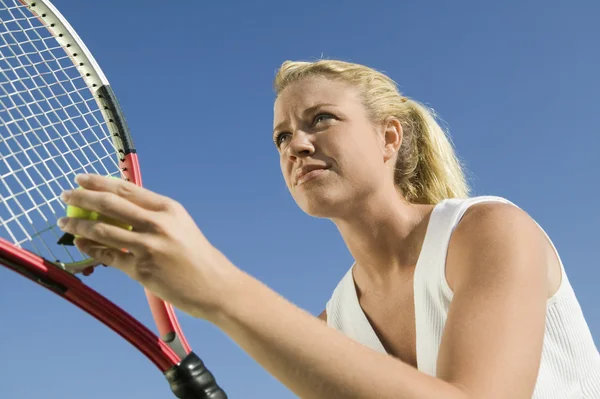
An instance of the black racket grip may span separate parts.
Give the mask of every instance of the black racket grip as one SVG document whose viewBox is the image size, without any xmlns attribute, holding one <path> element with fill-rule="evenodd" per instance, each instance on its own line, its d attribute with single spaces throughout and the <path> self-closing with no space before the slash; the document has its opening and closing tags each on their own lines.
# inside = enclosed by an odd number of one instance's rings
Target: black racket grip
<svg viewBox="0 0 600 399">
<path fill-rule="evenodd" d="M 191 352 L 177 365 L 166 371 L 165 375 L 175 396 L 180 399 L 227 399 L 227 395 L 218 385 L 213 375 L 205 366 L 202 361 L 195 353 Z"/>
</svg>

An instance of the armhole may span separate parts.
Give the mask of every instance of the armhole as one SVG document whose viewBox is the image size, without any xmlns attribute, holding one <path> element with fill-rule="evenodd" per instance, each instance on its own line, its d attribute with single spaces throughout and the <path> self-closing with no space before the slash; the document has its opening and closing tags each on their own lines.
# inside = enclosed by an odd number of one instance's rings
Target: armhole
<svg viewBox="0 0 600 399">
<path fill-rule="evenodd" d="M 327 311 L 326 309 L 322 311 L 321 314 L 318 315 L 318 319 L 319 319 L 327 323 Z"/>
</svg>

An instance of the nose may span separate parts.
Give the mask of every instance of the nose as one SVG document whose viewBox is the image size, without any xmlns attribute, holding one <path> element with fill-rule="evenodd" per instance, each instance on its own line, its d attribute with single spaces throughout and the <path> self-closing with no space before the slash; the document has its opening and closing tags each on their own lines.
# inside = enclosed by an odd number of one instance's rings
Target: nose
<svg viewBox="0 0 600 399">
<path fill-rule="evenodd" d="M 288 150 L 288 157 L 290 161 L 294 162 L 300 158 L 302 158 L 313 155 L 315 151 L 314 143 L 311 140 L 311 136 L 301 131 L 297 131 L 290 140 L 287 150 Z"/>
</svg>

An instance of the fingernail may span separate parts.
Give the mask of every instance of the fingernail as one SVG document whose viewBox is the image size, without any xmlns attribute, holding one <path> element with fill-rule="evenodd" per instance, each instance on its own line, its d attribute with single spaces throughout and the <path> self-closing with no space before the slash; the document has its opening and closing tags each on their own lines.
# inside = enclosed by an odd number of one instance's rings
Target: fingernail
<svg viewBox="0 0 600 399">
<path fill-rule="evenodd" d="M 60 227 L 58 228 L 62 228 L 66 225 L 67 219 L 68 218 L 62 217 L 58 219 L 57 224 Z"/>
<path fill-rule="evenodd" d="M 67 191 L 63 191 L 63 193 L 61 195 L 61 200 L 64 202 L 66 202 L 71 198 L 72 192 L 71 190 L 65 190 Z"/>
<path fill-rule="evenodd" d="M 75 182 L 79 184 L 85 183 L 89 179 L 87 175 L 85 174 L 77 174 L 75 178 Z"/>
</svg>

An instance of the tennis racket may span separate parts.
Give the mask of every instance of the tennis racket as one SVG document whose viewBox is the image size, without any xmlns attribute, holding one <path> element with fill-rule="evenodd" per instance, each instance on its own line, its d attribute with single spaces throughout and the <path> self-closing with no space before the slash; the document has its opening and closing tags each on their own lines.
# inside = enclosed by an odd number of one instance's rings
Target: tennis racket
<svg viewBox="0 0 600 399">
<path fill-rule="evenodd" d="M 56 225 L 57 219 L 66 214 L 65 206 L 58 196 L 65 190 L 74 188 L 74 177 L 80 173 L 93 173 L 125 179 L 142 186 L 140 167 L 129 129 L 111 86 L 92 55 L 69 23 L 48 0 L 0 0 L 0 264 L 60 296 L 91 315 L 128 341 L 151 361 L 165 376 L 175 397 L 183 399 L 222 399 L 227 397 L 203 362 L 191 349 L 183 334 L 172 306 L 146 291 L 148 301 L 160 338 L 136 319 L 96 291 L 84 284 L 80 276 L 89 274 L 98 263 L 78 251 L 73 244 L 73 237 L 63 234 Z"/>
</svg>

